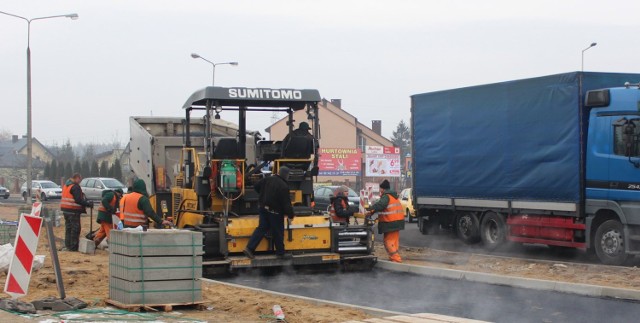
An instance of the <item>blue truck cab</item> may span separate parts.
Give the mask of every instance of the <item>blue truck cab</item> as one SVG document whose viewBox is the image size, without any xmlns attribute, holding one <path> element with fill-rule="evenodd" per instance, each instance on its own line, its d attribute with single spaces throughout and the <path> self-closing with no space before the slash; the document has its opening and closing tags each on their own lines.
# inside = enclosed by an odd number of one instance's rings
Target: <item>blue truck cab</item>
<svg viewBox="0 0 640 323">
<path fill-rule="evenodd" d="M 412 95 L 411 108 L 413 171 L 413 196 L 419 230 L 426 235 L 433 226 L 450 228 L 466 243 L 482 242 L 486 248 L 492 249 L 506 241 L 593 250 L 604 264 L 622 265 L 629 256 L 640 254 L 640 85 L 628 83 L 640 81 L 640 74 L 572 72 L 534 78 Z"/>
<path fill-rule="evenodd" d="M 595 249 L 601 259 L 608 263 L 622 263 L 627 254 L 638 254 L 640 248 L 640 89 L 638 84 L 626 83 L 624 87 L 620 87 L 587 91 L 585 98 L 585 108 L 589 110 L 589 117 L 586 156 L 586 201 L 587 225 L 592 234 L 588 237 L 596 244 Z"/>
</svg>

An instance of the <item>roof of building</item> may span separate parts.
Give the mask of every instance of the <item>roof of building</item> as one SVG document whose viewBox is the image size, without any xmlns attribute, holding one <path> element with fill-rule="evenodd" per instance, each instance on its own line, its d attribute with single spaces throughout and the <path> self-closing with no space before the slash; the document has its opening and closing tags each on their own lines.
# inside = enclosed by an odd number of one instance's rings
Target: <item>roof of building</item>
<svg viewBox="0 0 640 323">
<path fill-rule="evenodd" d="M 325 99 L 323 99 L 321 104 L 319 104 L 319 108 L 324 108 L 328 111 L 339 116 L 349 122 L 355 121 L 354 125 L 357 129 L 362 131 L 368 136 L 374 139 L 379 142 L 387 142 L 389 146 L 393 146 L 393 144 L 390 140 L 383 136 L 378 134 L 369 127 L 359 122 L 357 118 L 345 110 L 332 104 L 332 102 Z M 268 127 L 264 130 L 268 133 L 270 133 L 271 127 L 281 122 L 286 122 L 289 116 L 285 116 Z"/>
<path fill-rule="evenodd" d="M 118 156 L 119 159 L 120 157 L 124 151 L 124 149 L 118 148 L 117 149 L 113 149 L 98 153 L 93 156 L 97 159 L 114 155 L 114 154 Z"/>
<path fill-rule="evenodd" d="M 0 141 L 0 167 L 18 167 L 18 168 L 26 166 L 26 156 L 17 153 L 27 146 L 27 138 L 18 138 L 17 140 L 9 139 L 8 140 Z M 39 168 L 44 167 L 44 162 L 34 158 L 33 161 L 33 167 L 37 167 Z M 55 156 L 50 151 L 35 138 L 33 138 L 33 143 L 39 145 L 52 156 Z"/>
<path fill-rule="evenodd" d="M 0 156 L 0 168 L 26 168 L 27 160 L 27 156 L 22 154 L 12 153 L 6 153 Z M 45 168 L 45 163 L 39 159 L 33 159 L 32 167 L 37 168 Z"/>
</svg>

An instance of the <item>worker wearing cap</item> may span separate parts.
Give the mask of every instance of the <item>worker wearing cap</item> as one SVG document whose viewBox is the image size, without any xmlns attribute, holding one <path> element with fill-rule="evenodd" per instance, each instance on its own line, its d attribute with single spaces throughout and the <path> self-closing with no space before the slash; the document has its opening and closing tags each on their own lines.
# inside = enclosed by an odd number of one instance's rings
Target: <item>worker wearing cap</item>
<svg viewBox="0 0 640 323">
<path fill-rule="evenodd" d="M 315 141 L 313 135 L 308 131 L 312 130 L 307 122 L 301 122 L 297 129 L 293 130 L 290 134 L 287 134 L 283 140 L 283 147 L 287 147 L 292 136 L 293 137 L 304 137 L 309 139 L 310 146 L 308 148 L 310 152 L 314 152 L 314 147 L 311 143 Z M 317 147 L 317 142 L 314 143 Z"/>
<path fill-rule="evenodd" d="M 397 193 L 390 188 L 390 184 L 386 179 L 379 184 L 381 198 L 374 204 L 369 207 L 366 215 L 370 216 L 377 212 L 378 214 L 378 232 L 384 236 L 384 245 L 391 261 L 400 263 L 402 260 L 399 254 L 399 231 L 404 229 L 404 219 L 405 215 L 399 200 Z"/>
<path fill-rule="evenodd" d="M 123 194 L 123 190 L 119 188 L 114 190 L 104 190 L 102 193 L 102 198 L 100 206 L 98 208 L 97 223 L 100 223 L 100 228 L 95 235 L 93 241 L 97 247 L 105 238 L 109 239 L 111 230 L 113 226 L 113 216 L 116 212 L 119 206 L 120 199 Z"/>
<path fill-rule="evenodd" d="M 93 201 L 88 201 L 83 193 L 79 184 L 83 177 L 78 173 L 74 173 L 71 178 L 66 181 L 62 189 L 62 193 L 60 205 L 65 221 L 65 247 L 61 250 L 66 251 L 78 251 L 81 228 L 81 214 L 86 213 L 86 207 L 93 208 Z"/>
<path fill-rule="evenodd" d="M 140 226 L 148 225 L 148 218 L 152 219 L 156 224 L 156 228 L 160 228 L 163 226 L 170 226 L 171 222 L 162 219 L 156 214 L 151 205 L 146 189 L 146 183 L 141 179 L 136 179 L 131 188 L 131 192 L 129 192 L 120 199 L 120 207 L 121 217 L 124 227 L 134 228 Z"/>
</svg>

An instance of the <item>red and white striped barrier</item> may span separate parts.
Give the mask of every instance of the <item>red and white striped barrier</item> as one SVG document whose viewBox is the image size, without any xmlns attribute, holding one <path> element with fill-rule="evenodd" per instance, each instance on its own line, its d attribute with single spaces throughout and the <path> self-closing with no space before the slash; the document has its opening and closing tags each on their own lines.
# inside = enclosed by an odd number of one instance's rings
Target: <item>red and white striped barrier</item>
<svg viewBox="0 0 640 323">
<path fill-rule="evenodd" d="M 39 201 L 33 204 L 31 214 L 22 214 L 19 221 L 15 244 L 15 251 L 10 264 L 5 285 L 4 291 L 14 299 L 27 295 L 32 269 L 43 219 L 40 215 L 42 205 Z"/>
</svg>

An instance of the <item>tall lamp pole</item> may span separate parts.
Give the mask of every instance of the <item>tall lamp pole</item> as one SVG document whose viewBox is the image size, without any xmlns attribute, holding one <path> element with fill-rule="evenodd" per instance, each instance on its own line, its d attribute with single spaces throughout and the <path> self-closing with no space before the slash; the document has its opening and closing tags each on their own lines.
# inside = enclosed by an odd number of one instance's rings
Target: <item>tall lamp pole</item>
<svg viewBox="0 0 640 323">
<path fill-rule="evenodd" d="M 57 18 L 68 18 L 75 20 L 79 18 L 78 14 L 74 13 L 70 14 L 39 17 L 29 19 L 18 15 L 0 11 L 1 14 L 21 19 L 27 22 L 28 26 L 27 59 L 27 173 L 26 186 L 27 194 L 26 203 L 31 204 L 32 202 L 31 192 L 33 175 L 32 174 L 33 170 L 32 161 L 33 158 L 32 153 L 32 116 L 31 71 L 30 33 L 31 22 L 38 20 Z"/>
<path fill-rule="evenodd" d="M 210 137 L 211 131 L 211 105 L 207 104 L 206 114 L 205 141 L 204 143 L 205 147 L 205 152 L 207 157 L 207 161 L 209 161 L 210 151 L 210 144 L 207 139 Z M 212 87 L 216 86 L 215 85 L 215 70 L 216 66 L 221 65 L 225 65 L 238 66 L 238 62 L 227 62 L 215 63 L 195 53 L 191 53 L 191 57 L 195 59 L 201 59 L 207 62 L 212 65 L 213 69 L 212 78 Z M 215 119 L 219 119 L 220 117 L 219 113 L 221 112 L 221 108 L 217 107 L 215 109 L 216 112 Z"/>
<path fill-rule="evenodd" d="M 593 42 L 586 48 L 582 50 L 581 70 L 583 73 L 584 71 L 584 55 L 585 51 L 589 50 L 591 48 L 596 46 L 598 44 L 595 42 Z"/>
<path fill-rule="evenodd" d="M 201 59 L 211 64 L 213 68 L 212 81 L 212 86 L 215 86 L 215 70 L 216 66 L 221 65 L 228 65 L 237 66 L 240 64 L 237 62 L 227 62 L 215 63 L 195 53 L 191 53 L 191 57 L 195 59 Z"/>
</svg>

